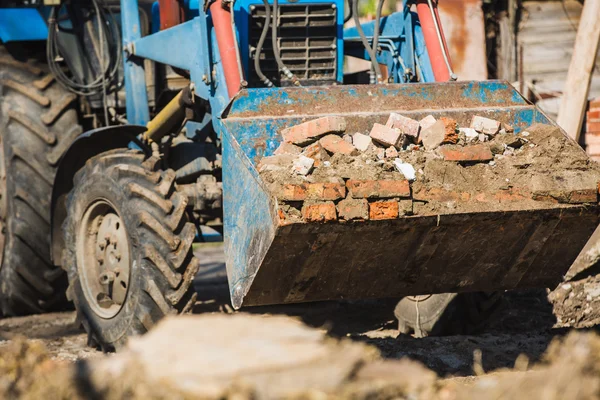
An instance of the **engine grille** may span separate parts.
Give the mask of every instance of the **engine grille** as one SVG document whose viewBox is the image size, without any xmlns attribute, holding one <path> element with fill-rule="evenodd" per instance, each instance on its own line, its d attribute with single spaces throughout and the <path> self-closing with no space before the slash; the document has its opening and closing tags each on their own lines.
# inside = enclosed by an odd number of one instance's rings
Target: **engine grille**
<svg viewBox="0 0 600 400">
<path fill-rule="evenodd" d="M 336 8 L 331 4 L 284 4 L 279 6 L 278 25 L 278 44 L 282 61 L 293 72 L 303 85 L 316 85 L 335 82 L 337 70 L 336 43 L 337 38 L 336 19 Z M 251 6 L 249 18 L 250 35 L 249 40 L 250 66 L 249 83 L 254 87 L 263 85 L 256 74 L 254 67 L 254 58 L 257 44 L 265 22 L 265 6 Z M 277 85 L 284 86 L 291 86 L 291 81 L 280 72 L 274 56 L 271 38 L 271 31 L 269 27 L 268 34 L 263 47 L 260 58 L 260 64 L 262 72 Z"/>
</svg>

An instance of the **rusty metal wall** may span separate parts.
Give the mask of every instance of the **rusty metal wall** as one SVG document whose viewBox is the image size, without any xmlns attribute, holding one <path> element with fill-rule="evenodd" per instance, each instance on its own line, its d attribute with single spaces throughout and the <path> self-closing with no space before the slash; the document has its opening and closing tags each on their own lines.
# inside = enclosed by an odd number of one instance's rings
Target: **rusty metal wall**
<svg viewBox="0 0 600 400">
<path fill-rule="evenodd" d="M 440 15 L 447 40 L 454 69 L 460 80 L 484 80 L 488 78 L 485 36 L 484 18 L 481 0 L 444 0 L 439 2 Z"/>
</svg>

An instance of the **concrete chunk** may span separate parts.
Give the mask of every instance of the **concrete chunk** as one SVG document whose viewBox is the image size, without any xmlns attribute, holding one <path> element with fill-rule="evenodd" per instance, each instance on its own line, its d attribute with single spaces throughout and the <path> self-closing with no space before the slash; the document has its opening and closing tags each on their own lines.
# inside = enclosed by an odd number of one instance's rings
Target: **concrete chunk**
<svg viewBox="0 0 600 400">
<path fill-rule="evenodd" d="M 355 133 L 352 137 L 353 141 L 353 144 L 355 148 L 361 151 L 365 151 L 368 149 L 372 142 L 372 140 L 370 136 L 362 134 L 363 133 Z"/>
<path fill-rule="evenodd" d="M 426 129 L 435 124 L 436 120 L 432 115 L 428 115 L 419 121 L 420 128 L 421 130 Z"/>
<path fill-rule="evenodd" d="M 478 116 L 473 116 L 470 127 L 481 133 L 487 134 L 492 136 L 497 134 L 500 129 L 501 122 L 489 118 Z"/>
<path fill-rule="evenodd" d="M 292 171 L 297 174 L 305 176 L 309 174 L 313 168 L 314 164 L 314 159 L 301 155 L 293 162 Z"/>
<path fill-rule="evenodd" d="M 429 127 L 421 131 L 421 139 L 426 150 L 432 150 L 440 146 L 443 142 L 446 135 L 446 127 L 443 121 L 439 120 L 433 124 Z"/>
</svg>

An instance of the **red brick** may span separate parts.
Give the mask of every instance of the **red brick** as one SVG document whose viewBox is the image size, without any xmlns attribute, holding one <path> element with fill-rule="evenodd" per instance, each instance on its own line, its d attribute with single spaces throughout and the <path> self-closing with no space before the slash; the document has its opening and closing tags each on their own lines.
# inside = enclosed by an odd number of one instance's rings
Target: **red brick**
<svg viewBox="0 0 600 400">
<path fill-rule="evenodd" d="M 586 132 L 600 133 L 600 122 L 587 122 L 586 125 Z"/>
<path fill-rule="evenodd" d="M 596 98 L 596 99 L 591 100 L 589 104 L 589 110 L 592 111 L 600 110 L 600 98 Z"/>
<path fill-rule="evenodd" d="M 298 155 L 303 151 L 300 147 L 290 143 L 282 142 L 280 145 L 274 152 L 275 155 L 286 154 Z"/>
<path fill-rule="evenodd" d="M 376 220 L 393 219 L 398 218 L 399 214 L 399 205 L 397 201 L 391 200 L 381 201 L 374 202 L 369 204 L 369 218 L 372 220 Z"/>
<path fill-rule="evenodd" d="M 338 214 L 340 219 L 349 220 L 365 220 L 369 218 L 369 205 L 367 199 L 354 199 L 348 198 L 339 202 L 337 205 Z"/>
<path fill-rule="evenodd" d="M 468 162 L 481 162 L 493 160 L 493 155 L 488 146 L 482 145 L 468 145 L 470 146 L 458 147 L 445 147 L 441 149 L 441 153 L 445 161 Z"/>
<path fill-rule="evenodd" d="M 600 119 L 600 108 L 599 110 L 593 111 L 588 111 L 587 113 L 587 117 L 588 121 L 593 120 Z M 592 122 L 596 122 L 598 121 L 594 121 Z"/>
<path fill-rule="evenodd" d="M 330 160 L 330 156 L 321 145 L 318 141 L 305 148 L 301 153 L 305 156 L 311 158 L 315 160 L 314 167 L 320 167 L 324 161 Z"/>
<path fill-rule="evenodd" d="M 329 133 L 339 132 L 340 133 L 344 132 L 346 128 L 345 118 L 332 116 L 328 116 L 309 121 L 285 129 L 281 132 L 285 142 L 303 145 L 308 144 Z"/>
<path fill-rule="evenodd" d="M 400 130 L 403 134 L 417 138 L 420 127 L 419 122 L 415 120 L 401 115 L 396 113 L 391 113 L 385 126 L 389 128 L 394 128 Z"/>
<path fill-rule="evenodd" d="M 401 137 L 401 133 L 398 129 L 390 128 L 380 124 L 375 123 L 371 129 L 370 136 L 373 140 L 378 142 L 387 146 L 397 146 L 399 142 Z"/>
<path fill-rule="evenodd" d="M 304 204 L 302 211 L 302 216 L 306 221 L 311 222 L 322 222 L 333 221 L 337 220 L 336 207 L 334 203 L 330 201 L 326 202 L 321 202 Z"/>
<path fill-rule="evenodd" d="M 283 184 L 281 188 L 276 195 L 278 199 L 286 201 L 324 200 L 336 200 L 343 199 L 346 194 L 346 189 L 344 185 L 339 183 L 320 182 L 318 183 L 288 184 Z"/>
<path fill-rule="evenodd" d="M 440 120 L 444 123 L 445 129 L 445 135 L 444 139 L 442 143 L 455 144 L 459 141 L 458 130 L 458 126 L 457 121 L 451 118 L 441 117 Z"/>
<path fill-rule="evenodd" d="M 600 134 L 588 133 L 587 132 L 584 136 L 584 140 L 586 145 L 595 144 L 600 144 Z"/>
<path fill-rule="evenodd" d="M 335 135 L 327 135 L 320 139 L 319 142 L 324 149 L 333 154 L 338 153 L 349 155 L 355 153 L 356 149 L 353 145 L 349 143 L 339 136 Z"/>
<path fill-rule="evenodd" d="M 350 196 L 354 198 L 380 198 L 403 197 L 410 197 L 410 186 L 408 180 L 348 180 L 346 183 Z"/>
</svg>

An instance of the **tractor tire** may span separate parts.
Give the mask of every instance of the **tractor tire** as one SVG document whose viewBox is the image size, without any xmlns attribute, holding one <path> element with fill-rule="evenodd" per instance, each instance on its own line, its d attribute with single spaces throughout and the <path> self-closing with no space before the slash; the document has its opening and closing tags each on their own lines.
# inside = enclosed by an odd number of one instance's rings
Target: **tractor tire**
<svg viewBox="0 0 600 400">
<path fill-rule="evenodd" d="M 158 170 L 159 160 L 154 157 L 146 158 L 140 151 L 118 149 L 103 153 L 91 159 L 75 174 L 74 187 L 67 199 L 67 217 L 63 225 L 65 247 L 62 266 L 67 270 L 69 285 L 67 296 L 74 302 L 78 317 L 88 333 L 88 343 L 105 351 L 115 351 L 122 347 L 129 337 L 145 333 L 165 315 L 189 312 L 195 303 L 196 295 L 191 284 L 200 264 L 193 255 L 192 246 L 196 233 L 195 225 L 188 221 L 186 210 L 188 198 L 175 190 L 175 173 L 171 170 Z"/>
<path fill-rule="evenodd" d="M 411 296 L 401 299 L 395 308 L 394 313 L 398 321 L 399 332 L 405 334 L 412 334 L 416 337 L 439 336 L 477 333 L 483 328 L 502 303 L 502 292 L 475 292 L 473 293 L 448 293 L 420 296 Z"/>
<path fill-rule="evenodd" d="M 81 132 L 76 109 L 76 96 L 62 88 L 52 75 L 47 73 L 44 65 L 16 60 L 4 48 L 0 47 L 0 94 L 2 101 L 0 108 L 0 308 L 2 315 L 11 316 L 45 312 L 65 308 L 66 276 L 62 269 L 53 265 L 50 255 L 50 208 L 52 188 L 58 163 L 62 155 Z"/>
</svg>

